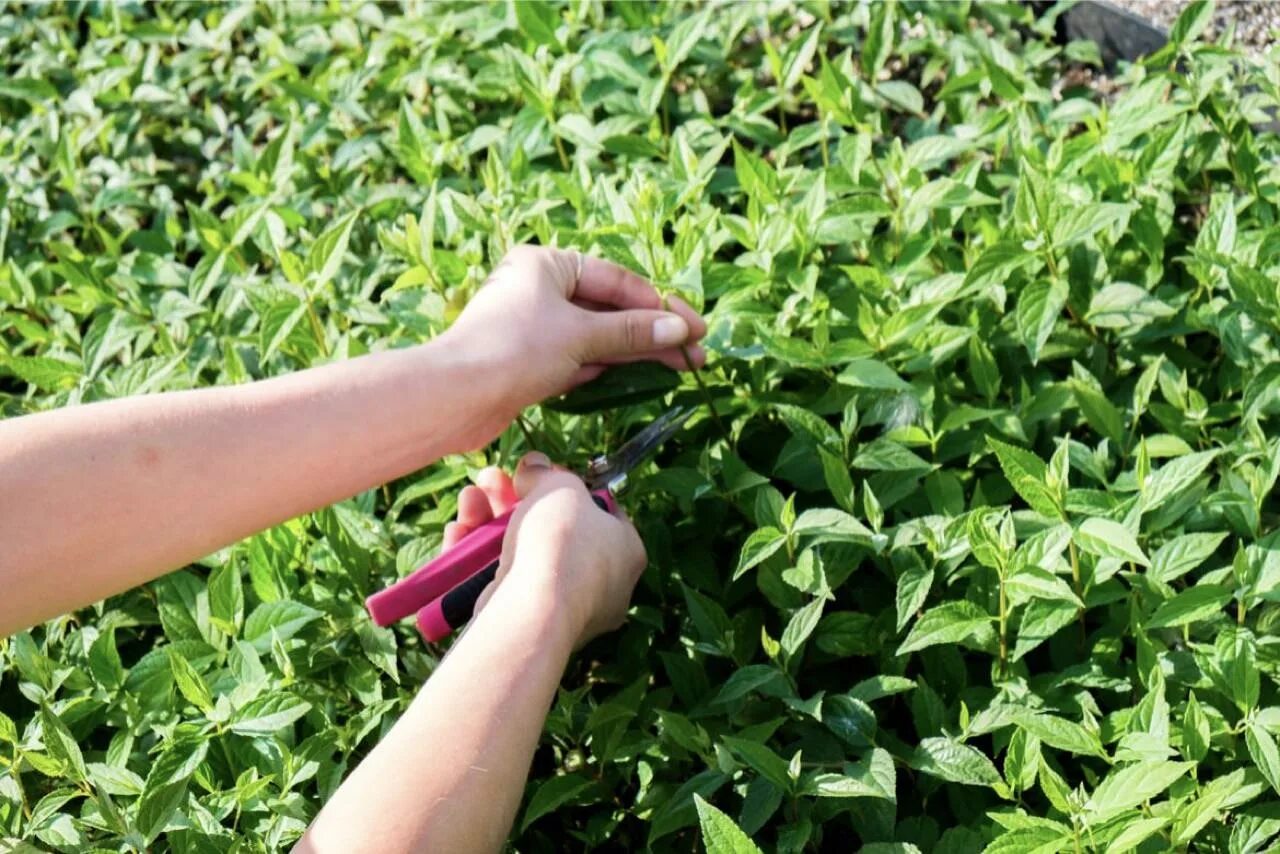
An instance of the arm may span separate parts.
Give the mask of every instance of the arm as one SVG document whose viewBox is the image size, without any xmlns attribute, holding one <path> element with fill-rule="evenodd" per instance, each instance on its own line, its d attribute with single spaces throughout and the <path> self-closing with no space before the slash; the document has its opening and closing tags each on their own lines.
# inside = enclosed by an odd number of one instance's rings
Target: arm
<svg viewBox="0 0 1280 854">
<path fill-rule="evenodd" d="M 597 509 L 578 478 L 546 467 L 538 455 L 529 455 L 516 476 L 516 491 L 525 497 L 508 530 L 500 572 L 490 598 L 392 730 L 340 787 L 295 849 L 300 854 L 339 852 L 470 852 L 499 850 L 516 814 L 535 747 L 571 649 L 621 622 L 645 561 L 644 549 L 632 525 Z M 473 515 L 471 524 L 481 523 L 485 517 Z"/>
<path fill-rule="evenodd" d="M 521 408 L 597 375 L 608 362 L 649 357 L 678 368 L 683 362 L 675 345 L 698 338 L 706 326 L 682 303 L 663 313 L 656 291 L 640 278 L 598 259 L 586 259 L 579 282 L 572 253 L 521 246 L 511 253 L 449 331 L 427 345 L 372 355 L 242 386 L 163 394 L 80 406 L 0 422 L 0 590 L 0 636 L 135 585 L 271 525 L 330 504 L 421 467 L 447 453 L 482 447 L 502 430 Z"/>
</svg>

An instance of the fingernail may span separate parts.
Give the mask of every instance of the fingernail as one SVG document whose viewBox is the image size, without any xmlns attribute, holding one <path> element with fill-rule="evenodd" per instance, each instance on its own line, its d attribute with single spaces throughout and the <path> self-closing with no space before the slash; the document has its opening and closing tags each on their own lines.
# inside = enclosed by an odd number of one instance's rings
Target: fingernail
<svg viewBox="0 0 1280 854">
<path fill-rule="evenodd" d="M 548 468 L 552 465 L 549 459 L 544 453 L 534 451 L 525 455 L 521 461 L 521 466 L 527 469 L 540 468 Z"/>
<path fill-rule="evenodd" d="M 673 315 L 658 318 L 653 324 L 653 336 L 655 347 L 665 347 L 675 345 L 683 342 L 688 338 L 689 330 L 687 323 L 683 318 Z"/>
</svg>

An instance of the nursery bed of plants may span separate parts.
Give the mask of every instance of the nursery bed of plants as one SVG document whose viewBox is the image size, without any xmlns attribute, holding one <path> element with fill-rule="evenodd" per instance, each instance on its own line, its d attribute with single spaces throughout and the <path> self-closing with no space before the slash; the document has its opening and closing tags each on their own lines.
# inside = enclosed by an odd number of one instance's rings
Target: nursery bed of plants
<svg viewBox="0 0 1280 854">
<path fill-rule="evenodd" d="M 1119 74 L 1108 100 L 1069 82 L 1097 59 L 1092 45 L 1053 43 L 1055 6 L 1038 20 L 1024 4 L 954 2 L 650 4 L 577 1 L 566 4 L 17 5 L 0 9 L 0 407 L 4 418 L 103 398 L 250 380 L 426 339 L 445 327 L 508 247 L 524 241 L 579 247 L 626 264 L 709 315 L 709 365 L 695 379 L 633 368 L 526 415 L 494 445 L 264 533 L 142 588 L 0 642 L 0 847 L 27 850 L 259 851 L 288 847 L 345 774 L 395 720 L 441 656 L 406 627 L 375 628 L 362 599 L 431 556 L 468 475 L 534 447 L 572 465 L 611 445 L 676 399 L 701 408 L 624 496 L 651 555 L 629 624 L 576 656 L 549 717 L 511 845 L 528 852 L 592 849 L 676 851 L 1265 851 L 1280 834 L 1280 541 L 1274 488 L 1280 471 L 1280 140 L 1255 130 L 1280 103 L 1280 54 L 1255 60 L 1199 37 L 1212 9 L 1191 3 L 1159 53 Z"/>
</svg>

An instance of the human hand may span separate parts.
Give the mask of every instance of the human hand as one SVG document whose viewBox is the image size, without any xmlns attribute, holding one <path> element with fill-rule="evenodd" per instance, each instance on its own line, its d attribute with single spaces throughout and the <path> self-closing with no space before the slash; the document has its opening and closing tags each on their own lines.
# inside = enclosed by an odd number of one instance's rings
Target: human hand
<svg viewBox="0 0 1280 854">
<path fill-rule="evenodd" d="M 632 524 L 623 516 L 603 512 L 592 500 L 582 481 L 571 473 L 551 466 L 544 454 L 531 453 L 520 462 L 514 480 L 498 468 L 487 468 L 477 476 L 477 485 L 466 487 L 459 496 L 457 520 L 445 527 L 444 548 L 448 550 L 471 531 L 520 502 L 507 530 L 498 572 L 476 604 L 477 616 L 486 607 L 505 609 L 547 608 L 577 649 L 599 634 L 618 628 L 625 620 L 631 594 L 647 563 L 644 547 Z"/>
<path fill-rule="evenodd" d="M 562 393 L 601 374 L 608 365 L 641 360 L 656 361 L 679 371 L 687 368 L 682 345 L 695 367 L 705 362 L 705 352 L 697 343 L 706 333 L 706 322 L 680 298 L 670 296 L 663 311 L 663 300 L 653 286 L 641 277 L 607 261 L 556 248 L 521 245 L 510 250 L 443 337 L 502 385 L 495 393 L 505 426 L 522 408 Z"/>
</svg>

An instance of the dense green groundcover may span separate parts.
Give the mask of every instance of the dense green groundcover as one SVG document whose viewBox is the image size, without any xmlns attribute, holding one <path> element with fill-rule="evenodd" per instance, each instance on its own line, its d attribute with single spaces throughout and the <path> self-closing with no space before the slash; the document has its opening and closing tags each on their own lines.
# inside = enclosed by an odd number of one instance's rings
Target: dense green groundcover
<svg viewBox="0 0 1280 854">
<path fill-rule="evenodd" d="M 535 447 L 572 463 L 622 437 L 675 398 L 704 406 L 626 497 L 652 557 L 629 624 L 576 657 L 550 718 L 512 843 L 523 852 L 589 848 L 752 851 L 734 823 L 766 850 L 979 851 L 1265 850 L 1280 831 L 1280 545 L 1274 489 L 1280 461 L 1280 141 L 1253 129 L 1280 103 L 1280 50 L 1251 68 L 1226 46 L 1196 43 L 1207 8 L 1191 6 L 1164 52 L 1127 71 L 1106 97 L 1080 85 L 1097 51 L 1052 43 L 1054 8 L 1039 22 L 1028 5 L 963 3 L 646 5 L 575 0 L 567 5 L 20 5 L 0 11 L 0 405 L 6 418 L 88 400 L 248 380 L 426 339 L 445 326 L 508 246 L 521 240 L 577 246 L 620 261 L 705 307 L 712 322 L 704 386 L 641 369 L 526 417 L 496 445 L 265 533 L 146 587 L 0 642 L 0 836 L 50 850 L 255 851 L 289 845 L 353 764 L 394 721 L 439 658 L 406 627 L 375 629 L 360 601 L 431 554 L 467 475 Z"/>
</svg>

